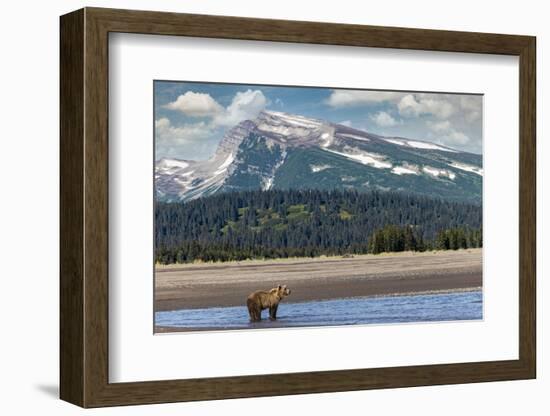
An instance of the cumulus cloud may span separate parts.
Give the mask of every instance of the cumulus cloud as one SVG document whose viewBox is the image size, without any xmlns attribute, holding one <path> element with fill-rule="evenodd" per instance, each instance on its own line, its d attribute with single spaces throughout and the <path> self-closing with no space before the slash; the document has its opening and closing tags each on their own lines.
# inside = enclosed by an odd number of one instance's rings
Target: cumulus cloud
<svg viewBox="0 0 550 416">
<path fill-rule="evenodd" d="M 468 122 L 472 122 L 476 121 L 481 118 L 482 108 L 482 96 L 462 96 L 460 99 L 460 105 L 461 109 L 465 112 L 465 118 Z"/>
<path fill-rule="evenodd" d="M 466 110 L 475 111 L 479 111 L 481 108 L 481 96 L 467 96 L 465 95 L 460 97 L 460 105 L 462 109 Z"/>
<path fill-rule="evenodd" d="M 453 145 L 464 145 L 468 143 L 469 143 L 470 139 L 467 135 L 461 132 L 454 130 L 446 134 L 438 139 L 444 144 Z"/>
<path fill-rule="evenodd" d="M 216 115 L 213 120 L 213 123 L 220 126 L 232 126 L 244 120 L 256 118 L 259 113 L 267 106 L 267 99 L 261 90 L 249 90 L 242 92 L 237 92 L 229 106 L 222 112 Z"/>
<path fill-rule="evenodd" d="M 440 119 L 446 119 L 455 113 L 455 108 L 451 102 L 445 99 L 432 98 L 432 97 L 425 94 L 420 94 L 416 95 L 408 94 L 401 98 L 397 105 L 399 112 L 402 116 L 413 117 L 417 117 L 421 115 L 432 115 Z"/>
<path fill-rule="evenodd" d="M 203 93 L 198 93 L 191 91 L 187 91 L 184 95 L 179 95 L 176 100 L 165 105 L 162 107 L 172 110 L 177 110 L 188 116 L 195 117 L 210 117 L 215 115 L 224 111 L 224 108 L 213 98 L 209 94 Z"/>
<path fill-rule="evenodd" d="M 163 117 L 159 119 L 155 120 L 155 131 L 156 139 L 161 142 L 170 142 L 174 144 L 179 144 L 191 141 L 201 140 L 207 138 L 211 135 L 213 130 L 211 126 L 204 122 L 185 124 L 181 126 L 174 126 L 168 118 Z"/>
<path fill-rule="evenodd" d="M 429 128 L 433 131 L 436 132 L 440 132 L 449 131 L 452 127 L 450 121 L 447 120 L 436 122 L 428 120 L 426 123 Z"/>
<path fill-rule="evenodd" d="M 217 142 L 225 127 L 231 127 L 246 119 L 254 119 L 267 106 L 267 99 L 260 90 L 249 90 L 236 93 L 231 102 L 226 108 L 222 106 L 208 94 L 198 93 L 189 91 L 178 97 L 176 101 L 170 103 L 162 107 L 173 110 L 177 110 L 189 117 L 204 117 L 202 121 L 192 122 L 174 123 L 167 117 L 162 117 L 155 120 L 155 132 L 157 155 L 178 157 L 184 148 L 187 153 L 192 146 L 194 158 L 208 157 L 213 147 Z"/>
<path fill-rule="evenodd" d="M 159 131 L 165 134 L 174 136 L 177 128 L 183 133 L 182 129 L 187 129 L 204 128 L 207 132 L 217 127 L 233 126 L 246 119 L 254 119 L 267 106 L 267 99 L 261 90 L 253 90 L 249 89 L 243 92 L 237 92 L 233 98 L 231 103 L 225 108 L 208 94 L 200 93 L 189 91 L 184 94 L 179 96 L 176 101 L 167 104 L 162 107 L 179 111 L 190 117 L 205 117 L 211 119 L 206 123 L 185 124 L 183 127 L 176 127 L 165 124 L 170 122 L 166 117 L 157 121 Z"/>
<path fill-rule="evenodd" d="M 394 101 L 398 99 L 402 96 L 403 93 L 387 91 L 369 91 L 347 90 L 333 90 L 326 102 L 329 105 L 333 107 L 347 107 L 360 105 L 380 103 L 388 101 Z"/>
<path fill-rule="evenodd" d="M 171 125 L 171 123 L 169 119 L 164 117 L 165 118 L 162 118 L 155 120 L 155 126 L 158 132 L 162 130 L 164 130 L 170 127 Z"/>
<path fill-rule="evenodd" d="M 370 119 L 377 125 L 381 127 L 391 127 L 400 124 L 402 124 L 388 113 L 384 111 L 380 111 L 378 112 L 370 115 Z"/>
<path fill-rule="evenodd" d="M 184 94 L 179 96 L 176 100 L 165 105 L 162 107 L 172 110 L 177 110 L 190 117 L 203 117 L 210 118 L 210 124 L 213 126 L 232 126 L 244 120 L 254 118 L 267 106 L 267 99 L 261 90 L 253 90 L 249 89 L 243 92 L 237 92 L 233 98 L 231 103 L 225 108 L 208 94 L 188 91 Z"/>
<path fill-rule="evenodd" d="M 467 135 L 460 131 L 454 128 L 451 122 L 447 120 L 436 122 L 428 120 L 426 123 L 429 129 L 437 133 L 436 139 L 439 143 L 451 146 L 455 145 L 461 146 L 469 143 L 470 139 Z"/>
</svg>

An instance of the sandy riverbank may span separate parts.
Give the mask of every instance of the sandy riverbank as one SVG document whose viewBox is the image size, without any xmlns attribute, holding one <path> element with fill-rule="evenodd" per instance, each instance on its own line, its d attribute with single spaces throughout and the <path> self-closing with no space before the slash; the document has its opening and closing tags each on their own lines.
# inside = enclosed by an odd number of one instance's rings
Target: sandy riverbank
<svg viewBox="0 0 550 416">
<path fill-rule="evenodd" d="M 160 266 L 155 269 L 155 307 L 156 311 L 197 308 L 235 306 L 244 305 L 248 294 L 255 290 L 271 288 L 279 284 L 287 284 L 292 290 L 292 294 L 284 301 L 294 302 L 351 297 L 461 290 L 482 287 L 482 249 L 419 253 L 403 253 L 356 256 L 352 258 L 330 257 L 310 259 L 283 259 L 263 261 L 259 260 L 238 262 Z"/>
</svg>

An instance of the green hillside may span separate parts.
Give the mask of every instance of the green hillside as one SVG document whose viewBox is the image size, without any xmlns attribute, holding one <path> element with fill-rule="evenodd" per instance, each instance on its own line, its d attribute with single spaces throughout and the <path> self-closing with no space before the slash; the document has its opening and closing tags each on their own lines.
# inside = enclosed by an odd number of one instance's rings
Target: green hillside
<svg viewBox="0 0 550 416">
<path fill-rule="evenodd" d="M 158 203 L 155 212 L 155 244 L 157 261 L 165 263 L 194 261 L 198 259 L 206 261 L 220 261 L 250 258 L 267 258 L 348 254 L 386 251 L 395 247 L 422 250 L 438 246 L 441 238 L 460 242 L 460 246 L 474 247 L 481 245 L 481 207 L 475 204 L 461 203 L 411 194 L 392 192 L 382 192 L 332 191 L 313 189 L 299 190 L 243 191 L 217 194 L 185 203 Z M 447 242 L 440 248 L 459 248 L 456 243 Z M 370 236 L 377 236 L 383 242 L 373 246 Z"/>
</svg>

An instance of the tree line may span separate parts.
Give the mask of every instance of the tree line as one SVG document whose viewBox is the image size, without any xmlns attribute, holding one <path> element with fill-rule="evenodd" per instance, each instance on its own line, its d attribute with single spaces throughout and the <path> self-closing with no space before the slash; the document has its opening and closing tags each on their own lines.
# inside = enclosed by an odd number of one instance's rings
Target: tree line
<svg viewBox="0 0 550 416">
<path fill-rule="evenodd" d="M 454 202 L 406 193 L 374 191 L 363 193 L 352 190 L 335 191 L 317 190 L 258 190 L 223 193 L 183 203 L 157 203 L 155 209 L 155 261 L 163 264 L 202 261 L 229 261 L 259 258 L 315 257 L 322 255 L 360 254 L 393 251 L 466 248 L 482 246 L 481 233 L 482 210 L 480 205 Z"/>
<path fill-rule="evenodd" d="M 437 235 L 433 240 L 424 240 L 422 233 L 410 225 L 404 226 L 388 225 L 380 229 L 375 230 L 369 239 L 368 248 L 368 253 L 377 254 L 384 252 L 392 252 L 438 250 L 453 250 L 482 247 L 482 235 L 481 228 L 475 229 L 468 227 L 457 227 L 449 229 L 440 230 Z"/>
</svg>

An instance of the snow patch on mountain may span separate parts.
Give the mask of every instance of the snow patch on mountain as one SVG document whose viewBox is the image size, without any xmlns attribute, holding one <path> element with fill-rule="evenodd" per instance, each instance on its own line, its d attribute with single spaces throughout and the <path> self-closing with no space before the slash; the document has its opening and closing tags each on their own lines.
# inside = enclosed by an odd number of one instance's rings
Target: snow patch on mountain
<svg viewBox="0 0 550 416">
<path fill-rule="evenodd" d="M 418 175 L 419 173 L 419 169 L 418 167 L 414 165 L 405 164 L 401 166 L 397 166 L 393 167 L 392 172 L 393 173 L 397 175 L 402 175 L 411 174 Z"/>
<path fill-rule="evenodd" d="M 214 175 L 218 175 L 224 173 L 234 160 L 234 158 L 233 154 L 230 154 L 227 158 L 218 168 L 214 173 Z"/>
<path fill-rule="evenodd" d="M 439 169 L 432 167 L 428 166 L 424 166 L 423 169 L 424 172 L 435 177 L 447 177 L 452 180 L 454 180 L 456 176 L 456 174 L 448 170 L 443 169 Z"/>
<path fill-rule="evenodd" d="M 451 166 L 451 167 L 465 171 L 477 174 L 481 176 L 483 176 L 483 170 L 482 168 L 470 165 L 458 163 L 459 162 L 454 162 L 448 165 Z"/>
<path fill-rule="evenodd" d="M 339 136 L 356 140 L 368 142 L 371 141 L 370 139 L 366 137 L 353 134 L 341 133 L 340 132 Z"/>
<path fill-rule="evenodd" d="M 269 176 L 271 177 L 265 178 L 265 180 L 263 182 L 262 190 L 267 191 L 265 190 L 269 190 L 272 188 L 274 180 L 274 176 Z"/>
<path fill-rule="evenodd" d="M 330 146 L 332 143 L 333 139 L 333 135 L 327 132 L 323 133 L 322 133 L 320 137 L 322 141 L 322 142 L 321 146 L 325 148 Z"/>
<path fill-rule="evenodd" d="M 181 179 L 181 177 L 176 177 L 175 176 L 174 181 L 187 188 L 188 188 L 188 186 L 192 181 L 193 180 L 189 180 Z"/>
<path fill-rule="evenodd" d="M 164 158 L 157 162 L 157 167 L 163 169 L 169 169 L 173 168 L 184 169 L 188 167 L 189 163 L 187 162 L 175 159 L 170 159 Z"/>
<path fill-rule="evenodd" d="M 422 149 L 428 149 L 439 150 L 447 152 L 457 153 L 457 151 L 456 150 L 445 147 L 440 146 L 435 144 L 426 142 L 418 141 L 407 140 L 406 143 L 411 147 Z"/>
<path fill-rule="evenodd" d="M 310 170 L 311 168 L 312 173 L 317 173 L 330 168 L 333 166 L 326 164 L 322 165 L 310 165 Z"/>
<path fill-rule="evenodd" d="M 295 136 L 299 138 L 309 136 L 312 132 L 325 124 L 322 121 L 311 119 L 305 117 L 278 112 L 268 111 L 263 111 L 258 118 L 257 129 L 262 132 L 271 133 L 282 136 L 286 139 L 290 137 Z"/>
<path fill-rule="evenodd" d="M 381 169 L 391 168 L 392 164 L 386 161 L 385 156 L 355 149 L 350 153 L 342 152 L 329 149 L 323 149 L 331 153 L 337 154 L 347 158 L 365 165 L 369 165 Z"/>
<path fill-rule="evenodd" d="M 404 140 L 391 138 L 386 138 L 382 139 L 385 140 L 387 142 L 401 146 L 406 146 L 406 142 Z"/>
<path fill-rule="evenodd" d="M 302 137 L 307 136 L 311 131 L 307 128 L 296 126 L 274 125 L 269 124 L 265 123 L 258 124 L 258 130 L 269 133 L 274 133 L 283 136 L 298 136 Z"/>
<path fill-rule="evenodd" d="M 300 127 L 311 129 L 317 128 L 323 124 L 323 121 L 305 117 L 304 116 L 288 114 L 283 112 L 279 112 L 264 110 L 263 115 L 271 116 L 272 118 L 277 119 L 285 123 Z"/>
<path fill-rule="evenodd" d="M 286 150 L 283 150 L 283 151 L 279 160 L 273 167 L 272 171 L 271 171 L 269 176 L 262 178 L 262 188 L 265 192 L 265 190 L 270 190 L 273 186 L 276 173 L 279 168 L 284 164 L 287 154 Z"/>
<path fill-rule="evenodd" d="M 398 138 L 382 138 L 387 142 L 401 146 L 405 146 L 419 149 L 428 150 L 436 150 L 448 152 L 453 153 L 459 153 L 456 150 L 446 147 L 438 145 L 433 143 L 415 140 L 402 139 Z"/>
</svg>

